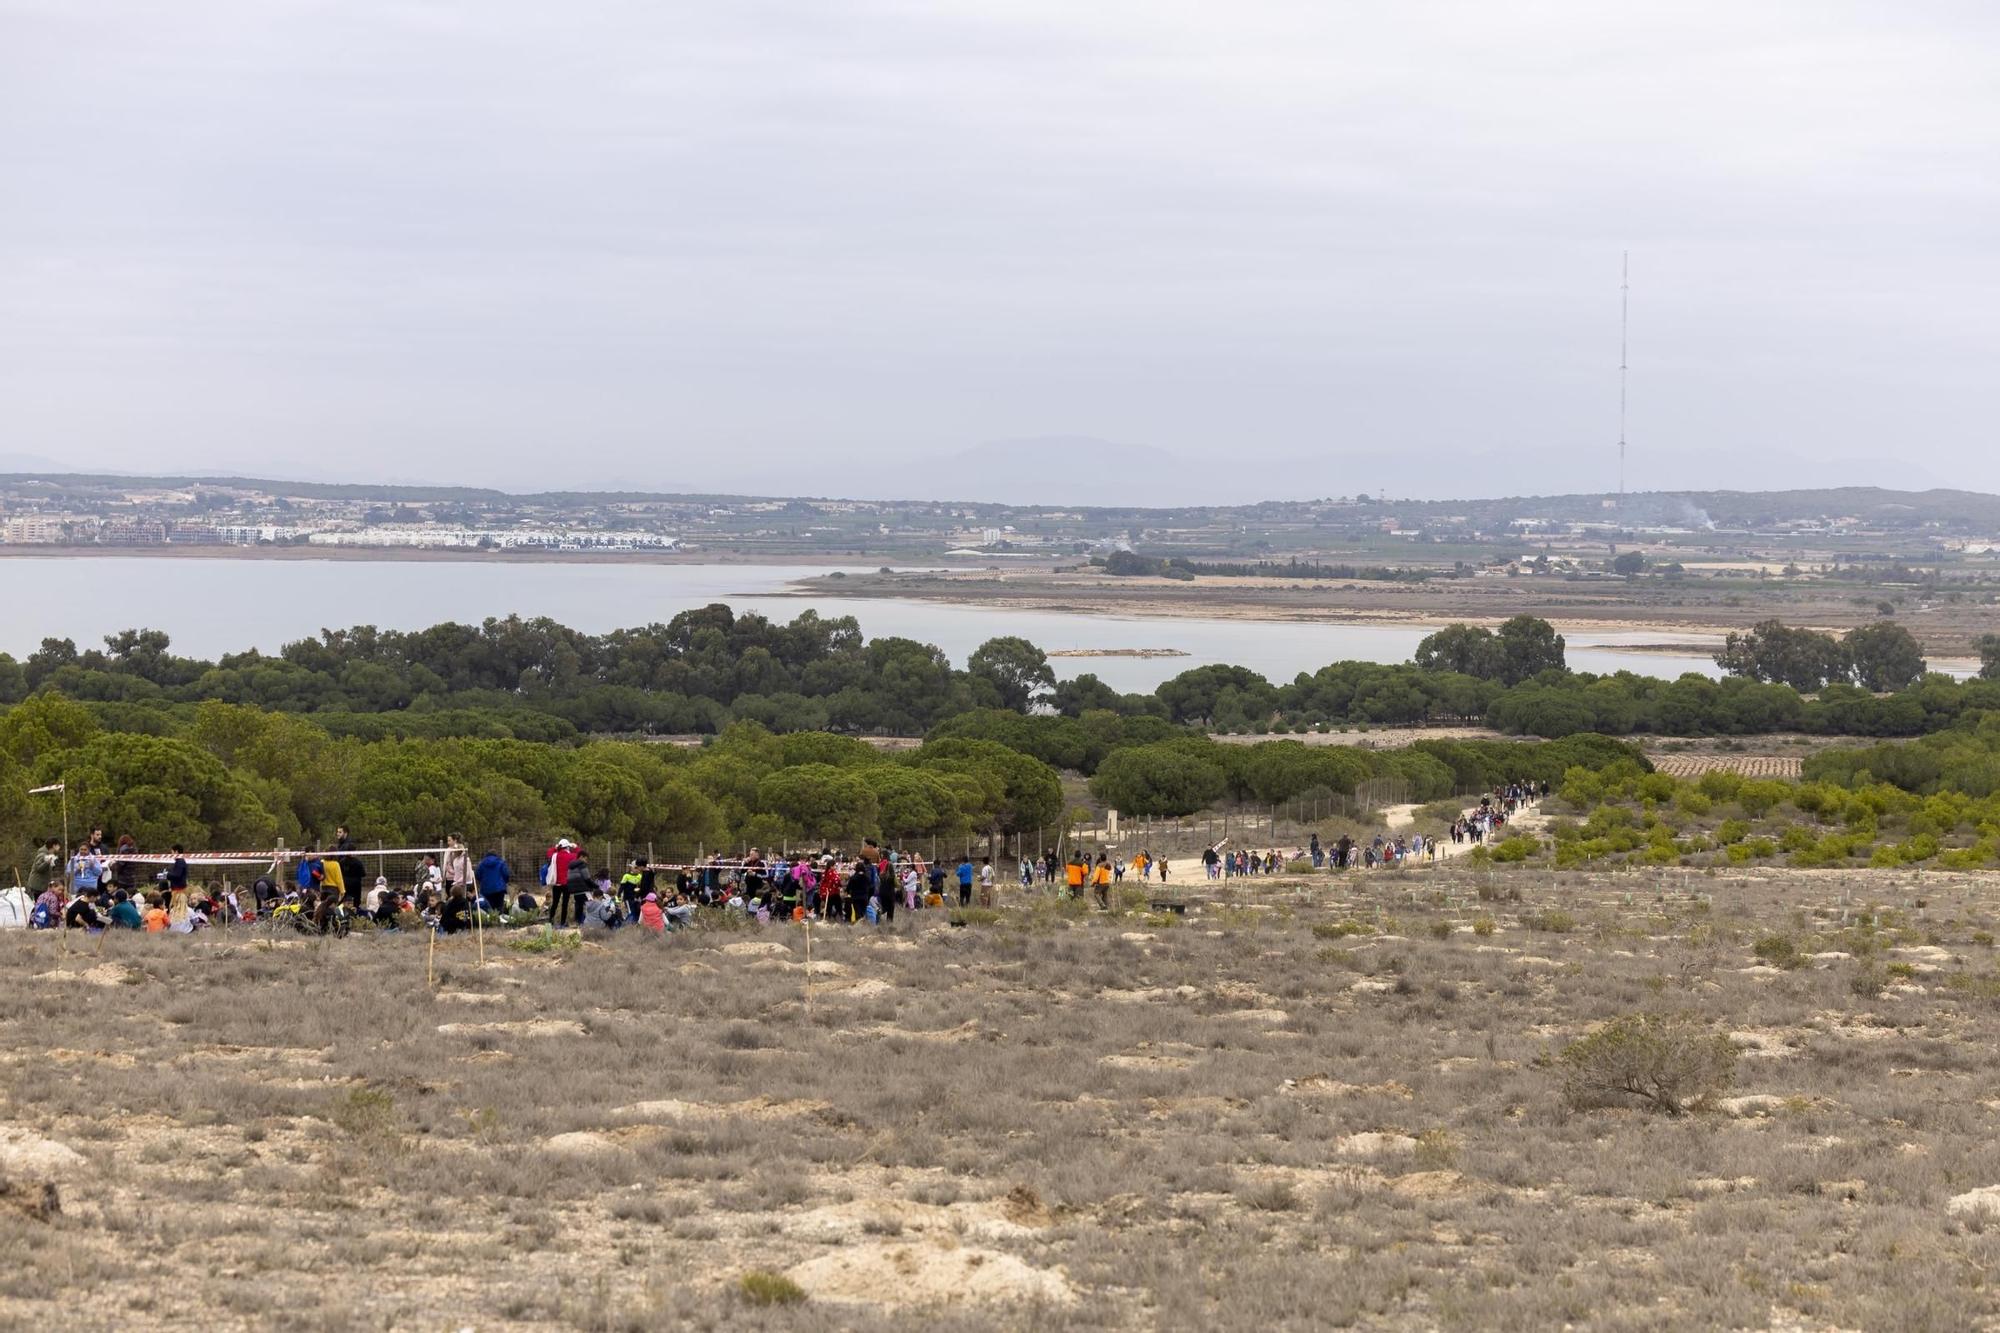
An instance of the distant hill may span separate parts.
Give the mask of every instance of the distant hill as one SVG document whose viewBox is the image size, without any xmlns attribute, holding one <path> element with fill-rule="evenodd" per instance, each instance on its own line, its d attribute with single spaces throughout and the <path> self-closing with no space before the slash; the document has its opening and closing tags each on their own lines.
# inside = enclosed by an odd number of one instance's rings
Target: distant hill
<svg viewBox="0 0 2000 1333">
<path fill-rule="evenodd" d="M 997 518 L 1010 508 L 1055 508 L 1096 514 L 1109 520 L 1212 511 L 1238 522 L 1296 517 L 1316 501 L 1295 498 L 1253 500 L 1264 468 L 1243 468 L 1214 479 L 1215 494 L 1206 504 L 1192 505 L 1163 497 L 1186 493 L 1169 475 L 1190 465 L 1164 450 L 1079 437 L 993 441 L 957 456 L 965 480 L 948 495 L 894 494 L 894 486 L 858 499 L 892 502 L 943 501 L 982 508 Z M 1601 492 L 1463 500 L 1380 499 L 1378 513 L 1418 522 L 1444 515 L 1467 515 L 1483 524 L 1526 516 L 1680 526 L 1763 527 L 1777 522 L 1853 516 L 1871 525 L 1917 528 L 1933 523 L 2000 536 L 2000 495 L 1942 487 L 1910 492 L 1873 486 L 1766 491 L 1700 490 L 1634 493 L 1623 498 Z M 87 500 L 138 486 L 239 488 L 295 498 L 425 504 L 511 504 L 571 509 L 619 503 L 718 503 L 827 497 L 632 491 L 505 492 L 497 489 L 364 482 L 324 483 L 207 475 L 146 476 L 29 471 L 0 474 L 0 487 L 29 482 L 56 494 Z"/>
</svg>

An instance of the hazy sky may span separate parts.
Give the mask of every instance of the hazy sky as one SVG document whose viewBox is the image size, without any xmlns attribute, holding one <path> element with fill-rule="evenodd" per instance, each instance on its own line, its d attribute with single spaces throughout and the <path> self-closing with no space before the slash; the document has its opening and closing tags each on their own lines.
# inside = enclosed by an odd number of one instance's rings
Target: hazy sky
<svg viewBox="0 0 2000 1333">
<path fill-rule="evenodd" d="M 957 456 L 994 439 L 1081 435 L 1172 454 L 1134 463 L 1078 446 L 1033 450 L 1029 490 L 1080 500 L 1115 485 L 1127 498 L 1609 489 L 1615 485 L 1619 252 L 1632 250 L 1631 480 L 1635 489 L 1853 481 L 2000 488 L 1990 366 L 2000 335 L 2000 10 L 1989 4 L 1676 0 L 1603 3 L 1100 0 L 567 0 L 0 0 L 0 461 L 544 485 L 921 494 L 992 490 L 1012 450 Z"/>
</svg>

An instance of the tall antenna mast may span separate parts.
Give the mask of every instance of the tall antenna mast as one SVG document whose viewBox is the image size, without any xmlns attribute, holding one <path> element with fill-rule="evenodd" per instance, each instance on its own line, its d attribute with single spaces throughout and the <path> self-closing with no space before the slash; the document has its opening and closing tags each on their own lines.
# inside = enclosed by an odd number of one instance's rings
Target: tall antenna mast
<svg viewBox="0 0 2000 1333">
<path fill-rule="evenodd" d="M 1626 494 L 1626 465 L 1627 443 L 1626 435 L 1629 313 L 1629 250 L 1622 254 L 1621 279 L 1621 330 L 1619 424 L 1619 496 L 1621 508 Z"/>
</svg>

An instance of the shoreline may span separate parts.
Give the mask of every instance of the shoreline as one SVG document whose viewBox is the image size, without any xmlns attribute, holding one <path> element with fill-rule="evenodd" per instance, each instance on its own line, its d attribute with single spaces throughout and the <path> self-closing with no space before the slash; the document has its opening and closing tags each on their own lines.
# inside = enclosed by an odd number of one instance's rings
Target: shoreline
<svg viewBox="0 0 2000 1333">
<path fill-rule="evenodd" d="M 932 603 L 1016 611 L 1155 620 L 1193 619 L 1228 622 L 1393 628 L 1431 632 L 1457 623 L 1495 630 L 1513 615 L 1528 614 L 1547 620 L 1577 648 L 1644 658 L 1662 656 L 1712 657 L 1730 633 L 1740 633 L 1775 610 L 1761 607 L 1738 621 L 1706 618 L 1682 608 L 1611 603 L 1579 604 L 1567 589 L 1534 588 L 1499 605 L 1477 605 L 1479 593 L 1440 606 L 1441 597 L 1386 588 L 1377 582 L 1332 580 L 1255 586 L 1240 580 L 1190 585 L 1162 580 L 1071 581 L 1044 571 L 1009 570 L 994 578 L 984 568 L 936 574 L 849 575 L 836 583 L 821 576 L 792 580 L 781 595 Z M 1975 675 L 1981 664 L 1966 635 L 1912 627 L 1925 644 L 1930 670 Z M 1786 623 L 1839 636 L 1854 627 L 1797 619 Z M 1580 642 L 1609 636 L 1648 636 L 1632 642 Z M 1357 594 L 1354 602 L 1334 603 L 1332 597 Z"/>
<path fill-rule="evenodd" d="M 300 547 L 170 546 L 103 547 L 0 543 L 0 560 L 162 558 L 166 559 L 295 562 L 459 563 L 526 564 L 637 564 L 766 567 L 823 566 L 829 571 L 871 565 L 871 573 L 883 563 L 877 556 L 790 555 L 707 550 L 661 551 L 495 551 L 386 547 Z M 925 567 L 960 572 L 967 568 L 940 560 Z"/>
<path fill-rule="evenodd" d="M 1457 623 L 1495 629 L 1509 616 L 1483 612 L 1443 615 L 1426 608 L 1284 607 L 1223 600 L 1195 606 L 1156 598 L 1120 599 L 1107 606 L 1091 607 L 1076 593 L 1026 592 L 986 595 L 928 587 L 892 588 L 874 575 L 862 575 L 831 587 L 823 576 L 792 580 L 776 596 L 806 600 L 818 597 L 915 602 L 1027 612 L 1172 621 L 1185 619 L 1274 624 L 1330 624 L 1434 631 Z M 1695 636 L 1684 642 L 1664 640 L 1631 644 L 1578 644 L 1583 648 L 1641 655 L 1711 655 L 1733 627 L 1699 621 L 1550 615 L 1559 633 L 1586 636 L 1677 632 Z"/>
</svg>

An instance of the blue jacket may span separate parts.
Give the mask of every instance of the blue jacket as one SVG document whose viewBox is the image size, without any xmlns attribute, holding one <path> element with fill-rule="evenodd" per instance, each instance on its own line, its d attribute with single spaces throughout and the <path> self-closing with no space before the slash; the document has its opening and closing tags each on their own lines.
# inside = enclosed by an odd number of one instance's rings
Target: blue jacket
<svg viewBox="0 0 2000 1333">
<path fill-rule="evenodd" d="M 495 852 L 488 852 L 475 867 L 474 873 L 475 883 L 481 895 L 490 897 L 504 893 L 510 881 L 511 875 L 507 862 Z"/>
</svg>

